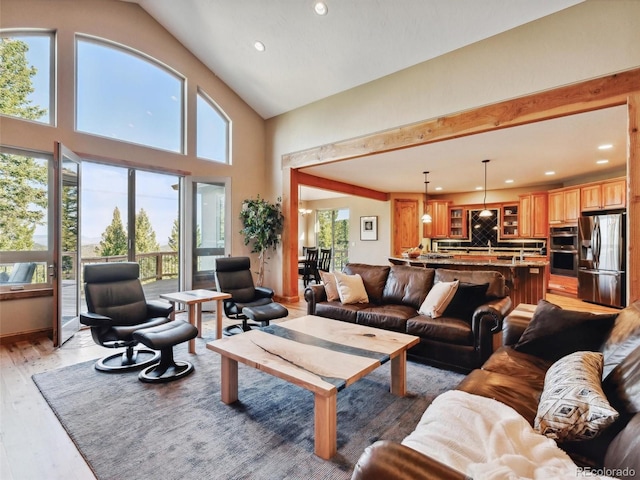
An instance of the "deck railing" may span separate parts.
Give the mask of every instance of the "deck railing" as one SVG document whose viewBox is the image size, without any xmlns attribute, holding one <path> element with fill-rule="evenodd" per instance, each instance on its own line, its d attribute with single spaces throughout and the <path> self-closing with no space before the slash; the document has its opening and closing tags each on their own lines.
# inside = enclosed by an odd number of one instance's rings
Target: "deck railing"
<svg viewBox="0 0 640 480">
<path fill-rule="evenodd" d="M 136 254 L 136 260 L 140 265 L 140 277 L 142 284 L 165 279 L 177 278 L 179 273 L 178 253 L 173 251 L 169 252 L 155 252 Z M 121 255 L 117 256 L 112 256 L 90 257 L 81 258 L 81 273 L 85 264 L 108 262 L 123 262 L 127 261 L 127 255 Z"/>
</svg>

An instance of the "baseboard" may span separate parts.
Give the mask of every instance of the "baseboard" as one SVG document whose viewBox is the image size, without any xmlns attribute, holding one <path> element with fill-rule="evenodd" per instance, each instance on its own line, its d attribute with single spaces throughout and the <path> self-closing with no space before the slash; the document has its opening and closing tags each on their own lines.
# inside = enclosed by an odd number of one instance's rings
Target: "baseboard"
<svg viewBox="0 0 640 480">
<path fill-rule="evenodd" d="M 49 328 L 45 329 L 36 330 L 28 332 L 17 333 L 0 336 L 0 345 L 7 345 L 19 342 L 26 341 L 31 341 L 38 338 L 47 337 L 52 340 L 53 336 L 53 329 Z"/>
</svg>

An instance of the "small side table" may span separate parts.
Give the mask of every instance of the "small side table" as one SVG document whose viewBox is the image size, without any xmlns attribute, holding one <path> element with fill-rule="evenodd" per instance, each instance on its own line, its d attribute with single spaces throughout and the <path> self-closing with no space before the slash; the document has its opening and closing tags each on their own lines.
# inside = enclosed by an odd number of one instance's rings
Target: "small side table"
<svg viewBox="0 0 640 480">
<path fill-rule="evenodd" d="M 216 301 L 216 339 L 222 338 L 222 312 L 223 308 L 222 301 L 231 298 L 231 294 L 202 289 L 177 292 L 165 294 L 161 294 L 160 297 L 171 302 L 174 306 L 174 311 L 171 316 L 172 320 L 175 318 L 175 303 L 187 304 L 189 323 L 196 326 L 198 330 L 198 337 L 202 336 L 201 332 L 202 328 L 202 304 L 209 301 Z M 189 353 L 195 353 L 195 339 L 190 339 L 188 349 Z"/>
</svg>

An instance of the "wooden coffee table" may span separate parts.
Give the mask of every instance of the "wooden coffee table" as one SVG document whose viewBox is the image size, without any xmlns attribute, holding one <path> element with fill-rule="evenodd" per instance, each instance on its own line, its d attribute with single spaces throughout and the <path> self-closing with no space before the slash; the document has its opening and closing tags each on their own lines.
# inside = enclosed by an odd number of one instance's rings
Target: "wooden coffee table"
<svg viewBox="0 0 640 480">
<path fill-rule="evenodd" d="M 419 342 L 419 337 L 315 316 L 306 316 L 207 343 L 207 348 L 221 354 L 221 400 L 228 405 L 238 400 L 238 361 L 313 392 L 315 401 L 314 414 L 315 454 L 324 459 L 330 459 L 337 452 L 337 392 L 350 385 L 388 361 L 391 368 L 390 391 L 397 396 L 406 396 L 406 350 Z"/>
</svg>

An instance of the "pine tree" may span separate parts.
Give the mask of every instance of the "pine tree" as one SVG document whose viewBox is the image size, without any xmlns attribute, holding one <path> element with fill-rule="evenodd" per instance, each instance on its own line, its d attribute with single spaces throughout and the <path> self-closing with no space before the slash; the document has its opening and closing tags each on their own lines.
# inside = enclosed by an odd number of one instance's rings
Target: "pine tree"
<svg viewBox="0 0 640 480">
<path fill-rule="evenodd" d="M 96 249 L 96 253 L 101 256 L 112 256 L 127 255 L 127 235 L 123 226 L 119 209 L 115 207 L 111 224 L 108 226 L 102 234 L 102 239 Z"/>
<path fill-rule="evenodd" d="M 145 253 L 157 252 L 161 249 L 156 238 L 156 234 L 152 226 L 148 216 L 145 210 L 141 208 L 136 216 L 135 231 L 135 248 L 136 254 Z"/>
<path fill-rule="evenodd" d="M 31 101 L 26 97 L 34 91 L 32 78 L 37 72 L 36 68 L 28 65 L 26 54 L 29 49 L 27 42 L 10 38 L 0 38 L 0 45 L 0 87 L 0 113 L 27 119 L 35 120 L 46 114 L 47 110 L 38 106 L 31 105 Z"/>
<path fill-rule="evenodd" d="M 31 157 L 1 153 L 0 158 L 0 251 L 11 251 L 32 250 L 34 246 L 33 234 L 37 226 L 45 224 L 47 203 L 47 165 L 40 163 Z M 31 79 L 36 73 L 36 68 L 28 66 L 26 55 L 29 46 L 23 41 L 7 38 L 1 38 L 0 44 L 0 113 L 28 119 L 37 119 L 46 113 L 46 109 L 31 106 L 27 97 L 34 90 Z"/>
</svg>

